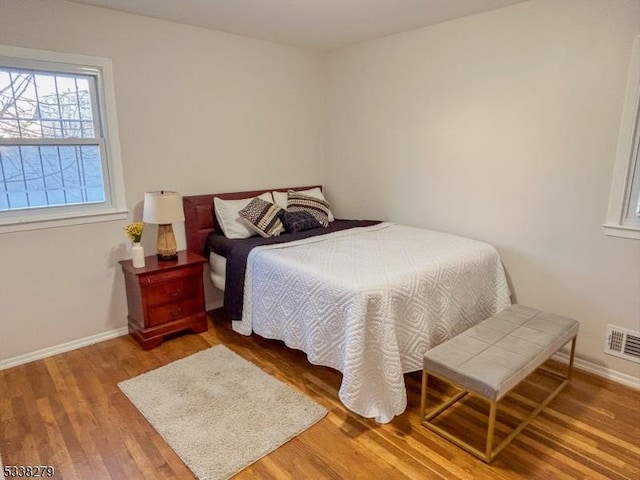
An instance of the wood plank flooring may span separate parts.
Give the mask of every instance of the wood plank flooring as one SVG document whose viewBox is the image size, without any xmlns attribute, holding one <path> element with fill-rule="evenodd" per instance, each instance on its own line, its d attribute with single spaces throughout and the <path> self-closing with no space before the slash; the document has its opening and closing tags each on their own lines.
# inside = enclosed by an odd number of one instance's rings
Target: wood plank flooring
<svg viewBox="0 0 640 480">
<path fill-rule="evenodd" d="M 129 337 L 125 336 L 0 372 L 0 452 L 4 465 L 54 465 L 58 479 L 190 479 L 195 477 L 118 388 L 117 383 L 209 347 L 222 343 L 270 374 L 310 396 L 329 410 L 327 417 L 279 449 L 239 473 L 236 479 L 546 479 L 640 479 L 640 392 L 577 370 L 571 383 L 489 466 L 421 426 L 418 414 L 420 399 L 420 374 L 405 375 L 408 392 L 408 411 L 383 426 L 348 411 L 336 397 L 342 375 L 331 369 L 309 364 L 304 353 L 286 348 L 282 342 L 236 335 L 218 312 L 210 312 L 210 328 L 206 334 L 179 336 L 146 353 Z M 500 410 L 496 436 L 502 438 L 553 386 L 553 381 L 540 372 L 522 385 Z M 482 444 L 488 407 L 473 397 L 440 417 L 448 429 Z M 430 386 L 430 402 L 445 398 L 451 391 L 447 386 L 433 382 Z"/>
</svg>

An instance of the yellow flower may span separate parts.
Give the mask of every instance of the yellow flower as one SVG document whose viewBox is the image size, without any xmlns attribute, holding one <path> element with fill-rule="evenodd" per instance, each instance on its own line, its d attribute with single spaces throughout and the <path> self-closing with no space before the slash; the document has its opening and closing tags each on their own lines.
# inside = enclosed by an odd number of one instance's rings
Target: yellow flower
<svg viewBox="0 0 640 480">
<path fill-rule="evenodd" d="M 144 222 L 135 222 L 124 227 L 126 233 L 130 240 L 131 240 L 135 243 L 139 243 L 143 232 L 144 226 Z"/>
</svg>

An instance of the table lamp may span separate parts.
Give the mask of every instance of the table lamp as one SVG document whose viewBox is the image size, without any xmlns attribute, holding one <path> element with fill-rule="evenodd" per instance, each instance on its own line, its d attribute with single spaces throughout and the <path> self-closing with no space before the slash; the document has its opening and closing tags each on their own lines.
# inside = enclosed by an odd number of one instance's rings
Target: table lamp
<svg viewBox="0 0 640 480">
<path fill-rule="evenodd" d="M 178 192 L 168 191 L 160 190 L 162 191 L 146 192 L 144 197 L 143 222 L 151 224 L 158 224 L 157 249 L 157 256 L 159 261 L 167 261 L 177 259 L 177 247 L 172 225 L 173 222 L 177 222 L 185 220 L 181 197 Z"/>
</svg>

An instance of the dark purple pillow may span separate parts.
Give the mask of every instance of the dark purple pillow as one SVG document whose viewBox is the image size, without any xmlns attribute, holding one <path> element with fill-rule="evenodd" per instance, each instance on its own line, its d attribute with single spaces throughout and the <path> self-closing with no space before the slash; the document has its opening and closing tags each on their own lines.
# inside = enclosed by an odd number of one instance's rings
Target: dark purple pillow
<svg viewBox="0 0 640 480">
<path fill-rule="evenodd" d="M 322 224 L 310 213 L 306 211 L 298 211 L 292 212 L 283 210 L 283 211 L 279 213 L 280 219 L 286 231 L 291 233 L 322 227 Z"/>
</svg>

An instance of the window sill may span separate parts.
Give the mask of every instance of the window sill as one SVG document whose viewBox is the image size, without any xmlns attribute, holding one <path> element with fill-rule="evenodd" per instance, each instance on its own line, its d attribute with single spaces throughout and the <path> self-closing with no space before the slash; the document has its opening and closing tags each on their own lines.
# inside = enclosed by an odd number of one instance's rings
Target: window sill
<svg viewBox="0 0 640 480">
<path fill-rule="evenodd" d="M 121 220 L 126 220 L 128 216 L 128 209 L 114 209 L 110 210 L 76 213 L 62 217 L 58 216 L 48 218 L 44 216 L 18 220 L 14 219 L 4 221 L 0 220 L 0 234 L 32 230 L 44 229 L 86 224 L 105 222 Z"/>
<path fill-rule="evenodd" d="M 640 227 L 636 227 L 620 225 L 612 224 L 605 224 L 603 225 L 606 235 L 624 238 L 640 240 Z"/>
</svg>

